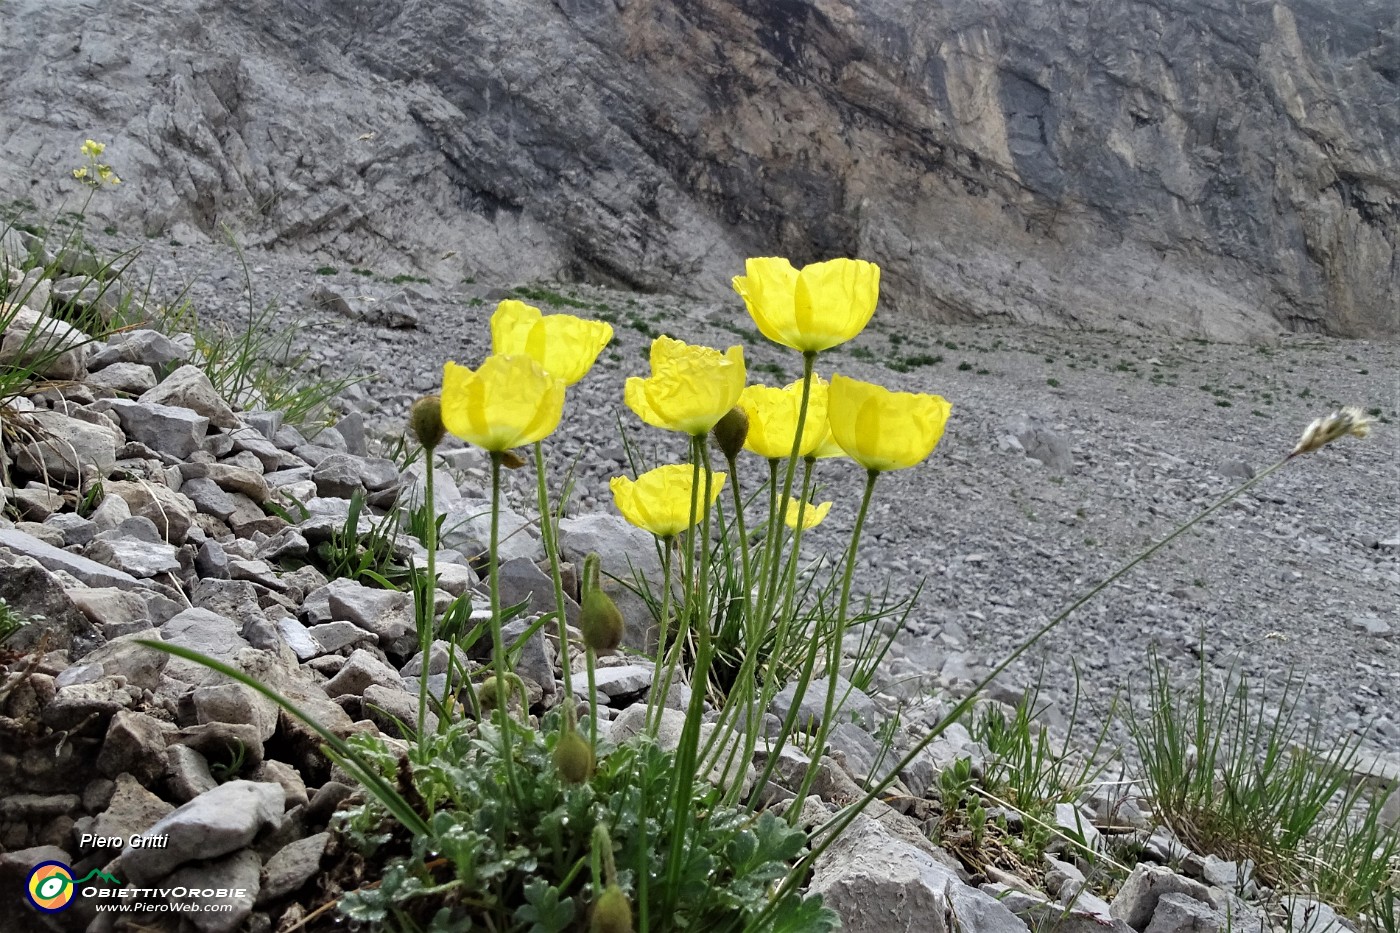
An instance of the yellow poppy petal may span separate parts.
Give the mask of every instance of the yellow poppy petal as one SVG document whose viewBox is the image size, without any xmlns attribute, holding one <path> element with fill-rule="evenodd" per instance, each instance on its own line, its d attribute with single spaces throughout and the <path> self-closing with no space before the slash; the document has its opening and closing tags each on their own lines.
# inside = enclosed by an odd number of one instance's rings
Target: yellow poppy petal
<svg viewBox="0 0 1400 933">
<path fill-rule="evenodd" d="M 817 526 L 822 523 L 829 513 L 833 503 L 829 501 L 819 504 L 808 503 L 804 508 L 800 500 L 790 496 L 787 501 L 784 516 L 784 522 L 787 527 L 794 530 L 798 527 L 798 516 L 800 510 L 802 519 L 802 529 L 806 530 Z"/>
<path fill-rule="evenodd" d="M 541 440 L 556 429 L 561 419 L 565 389 L 563 381 L 548 373 L 534 360 L 527 356 L 498 356 L 492 355 L 475 372 L 452 362 L 445 364 L 441 404 L 442 420 L 448 431 L 466 441 L 489 451 L 499 452 Z"/>
<path fill-rule="evenodd" d="M 794 293 L 794 317 L 797 329 L 804 335 L 805 350 L 825 350 L 854 338 L 864 329 L 873 315 L 878 299 L 879 267 L 869 262 L 847 259 L 835 259 L 805 266 L 799 274 Z"/>
<path fill-rule="evenodd" d="M 801 408 L 802 382 L 799 380 L 781 389 L 759 385 L 749 386 L 741 392 L 738 404 L 749 418 L 749 431 L 745 445 L 747 449 L 769 459 L 784 459 L 791 455 Z M 817 448 L 827 430 L 827 383 L 815 375 L 809 393 L 808 408 L 802 434 L 802 443 L 798 452 L 800 456 L 807 456 Z"/>
<path fill-rule="evenodd" d="M 927 458 L 940 440 L 951 411 L 951 404 L 943 397 L 917 393 L 893 392 L 880 386 L 839 376 L 833 376 L 828 399 L 828 413 L 833 439 L 854 460 L 870 470 L 886 471 L 911 467 Z"/>
<path fill-rule="evenodd" d="M 674 536 L 690 527 L 691 495 L 695 469 L 688 465 L 665 465 L 642 474 L 635 480 L 622 476 L 612 478 L 609 484 L 618 510 L 629 523 L 660 537 Z M 710 473 L 710 496 L 707 504 L 704 496 L 705 470 L 700 471 L 701 494 L 697 502 L 696 521 L 700 521 L 717 498 L 727 477 L 725 473 Z"/>
<path fill-rule="evenodd" d="M 624 392 L 625 403 L 647 424 L 696 436 L 708 432 L 736 403 L 747 379 L 742 347 L 734 346 L 722 354 L 713 348 L 694 346 L 663 336 L 653 341 L 651 351 L 652 375 L 646 378 L 632 377 L 627 380 Z"/>
<path fill-rule="evenodd" d="M 613 335 L 612 326 L 606 322 L 587 320 L 566 314 L 542 315 L 538 309 L 517 300 L 509 299 L 501 302 L 491 320 L 493 353 L 499 355 L 526 355 L 536 360 L 549 373 L 563 380 L 566 386 L 575 384 L 585 376 Z"/>
<path fill-rule="evenodd" d="M 793 302 L 798 272 L 786 258 L 763 257 L 747 259 L 746 264 L 746 276 L 733 278 L 733 287 L 743 297 L 751 317 L 763 335 L 776 343 L 796 349 L 801 349 L 797 342 L 801 338 L 794 326 Z"/>
</svg>

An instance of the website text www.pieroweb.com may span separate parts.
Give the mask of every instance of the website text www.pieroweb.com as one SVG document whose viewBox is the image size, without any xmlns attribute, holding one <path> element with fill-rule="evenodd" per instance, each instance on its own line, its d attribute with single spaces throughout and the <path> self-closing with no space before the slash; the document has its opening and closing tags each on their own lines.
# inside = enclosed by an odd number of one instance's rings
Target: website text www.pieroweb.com
<svg viewBox="0 0 1400 933">
<path fill-rule="evenodd" d="M 243 902 L 251 902 L 251 892 L 245 888 L 220 882 L 214 877 L 200 877 L 198 872 L 190 872 L 190 878 L 170 879 L 157 886 L 143 886 L 127 883 L 105 870 L 93 868 L 78 875 L 68 863 L 47 860 L 33 867 L 27 877 L 25 894 L 31 907 L 41 913 L 57 914 L 84 902 L 88 909 L 96 912 L 159 913 L 211 913 L 232 912 Z"/>
</svg>

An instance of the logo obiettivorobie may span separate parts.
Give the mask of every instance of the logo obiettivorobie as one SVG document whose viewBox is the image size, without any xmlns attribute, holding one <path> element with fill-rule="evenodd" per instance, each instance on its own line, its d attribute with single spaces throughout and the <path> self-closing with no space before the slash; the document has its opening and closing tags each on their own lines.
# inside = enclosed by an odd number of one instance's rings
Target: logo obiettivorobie
<svg viewBox="0 0 1400 933">
<path fill-rule="evenodd" d="M 71 905 L 76 888 L 69 866 L 64 863 L 56 861 L 45 861 L 34 867 L 27 878 L 26 895 L 31 904 L 39 911 L 50 913 L 62 911 Z"/>
<path fill-rule="evenodd" d="M 94 869 L 83 878 L 75 881 L 68 865 L 58 861 L 46 861 L 35 866 L 29 874 L 26 885 L 26 896 L 33 907 L 41 912 L 57 913 L 71 906 L 77 886 L 96 876 L 109 883 L 121 884 L 116 878 Z"/>
</svg>

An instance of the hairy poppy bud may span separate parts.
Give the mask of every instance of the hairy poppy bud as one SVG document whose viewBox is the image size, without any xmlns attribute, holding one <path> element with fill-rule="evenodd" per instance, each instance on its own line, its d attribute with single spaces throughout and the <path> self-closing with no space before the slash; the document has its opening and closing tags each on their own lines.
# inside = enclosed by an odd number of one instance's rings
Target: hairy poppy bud
<svg viewBox="0 0 1400 933">
<path fill-rule="evenodd" d="M 590 926 L 590 933 L 633 933 L 632 911 L 630 901 L 620 888 L 615 884 L 608 884 L 594 904 Z"/>
<path fill-rule="evenodd" d="M 441 401 L 438 395 L 429 395 L 420 398 L 411 405 L 409 420 L 411 429 L 421 445 L 427 450 L 432 450 L 441 443 L 446 431 L 441 415 Z"/>
<path fill-rule="evenodd" d="M 502 465 L 508 469 L 515 470 L 526 466 L 527 460 L 518 453 L 513 450 L 506 450 L 501 453 Z"/>
<path fill-rule="evenodd" d="M 499 699 L 498 692 L 498 683 L 495 674 L 484 679 L 480 684 L 477 690 L 477 700 L 482 714 L 488 714 L 497 708 Z"/>
<path fill-rule="evenodd" d="M 620 610 L 612 599 L 600 589 L 594 588 L 585 596 L 581 607 L 580 628 L 585 645 L 595 651 L 606 651 L 615 650 L 621 643 L 624 632 L 624 620 Z"/>
<path fill-rule="evenodd" d="M 608 651 L 616 649 L 620 645 L 624 632 L 624 619 L 616 604 L 602 589 L 600 583 L 600 559 L 597 554 L 589 554 L 585 560 L 583 593 L 579 621 L 579 626 L 586 647 L 594 651 Z"/>
<path fill-rule="evenodd" d="M 749 428 L 749 418 L 742 408 L 735 406 L 717 422 L 712 430 L 713 437 L 726 458 L 732 462 L 744 447 Z"/>
<path fill-rule="evenodd" d="M 593 773 L 595 761 L 593 750 L 587 741 L 572 728 L 565 727 L 553 752 L 553 762 L 563 778 L 570 783 L 578 784 L 587 780 Z"/>
</svg>

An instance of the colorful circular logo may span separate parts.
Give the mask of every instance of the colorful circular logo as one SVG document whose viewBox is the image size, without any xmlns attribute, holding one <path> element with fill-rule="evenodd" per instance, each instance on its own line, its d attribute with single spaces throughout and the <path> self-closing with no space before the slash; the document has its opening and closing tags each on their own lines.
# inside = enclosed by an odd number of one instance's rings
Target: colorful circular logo
<svg viewBox="0 0 1400 933">
<path fill-rule="evenodd" d="M 56 861 L 47 861 L 35 866 L 29 874 L 26 889 L 26 894 L 31 904 L 39 911 L 53 913 L 61 911 L 70 906 L 74 896 L 75 887 L 69 866 L 64 863 Z"/>
</svg>

